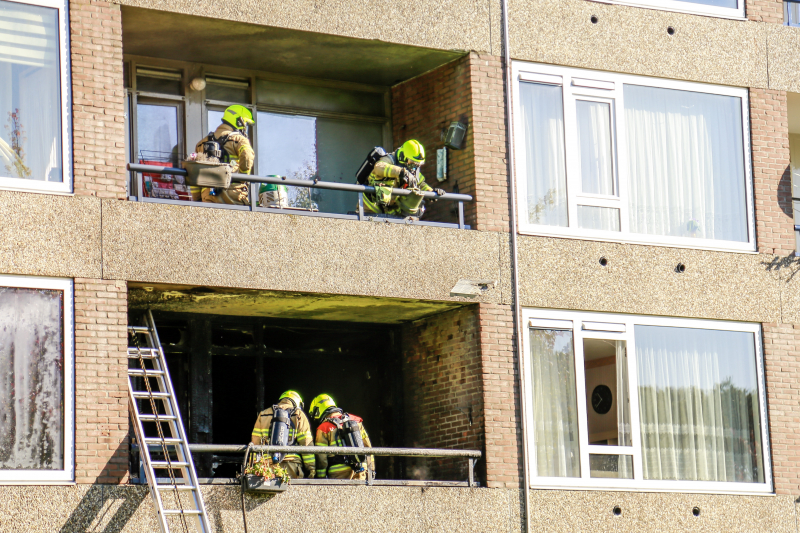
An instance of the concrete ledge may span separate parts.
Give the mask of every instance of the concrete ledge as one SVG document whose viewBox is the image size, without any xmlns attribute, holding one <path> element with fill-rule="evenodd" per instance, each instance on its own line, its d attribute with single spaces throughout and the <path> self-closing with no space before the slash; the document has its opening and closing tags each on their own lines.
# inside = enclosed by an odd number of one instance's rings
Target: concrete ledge
<svg viewBox="0 0 800 533">
<path fill-rule="evenodd" d="M 62 196 L 57 195 L 0 191 L 0 218 L 3 222 L 0 234 L 0 272 L 11 274 L 96 278 L 101 278 L 101 202 L 98 198 Z"/>
<path fill-rule="evenodd" d="M 732 320 L 756 322 L 781 322 L 781 290 L 787 281 L 781 279 L 785 274 L 770 266 L 773 256 L 761 254 L 742 254 L 526 236 L 519 236 L 520 289 L 522 305 L 533 307 Z M 679 262 L 687 265 L 684 274 L 674 270 Z M 598 262 L 602 256 L 609 261 L 605 268 Z M 800 310 L 800 298 L 794 306 Z"/>
<path fill-rule="evenodd" d="M 435 300 L 499 302 L 503 299 L 500 289 L 492 289 L 475 300 L 449 297 L 449 291 L 461 279 L 500 279 L 500 234 L 496 233 L 377 222 L 363 222 L 337 219 L 134 202 L 103 201 L 103 257 L 105 278 L 142 282 L 230 287 Z"/>
<path fill-rule="evenodd" d="M 767 73 L 767 28 L 767 24 L 684 14 L 580 0 L 509 0 L 512 57 L 516 59 L 610 71 L 737 86 L 766 88 L 769 80 Z M 676 30 L 674 35 L 669 36 L 666 29 L 671 26 Z M 595 14 L 599 20 L 595 25 L 589 20 Z M 796 56 L 800 50 L 796 45 L 790 54 Z"/>
</svg>

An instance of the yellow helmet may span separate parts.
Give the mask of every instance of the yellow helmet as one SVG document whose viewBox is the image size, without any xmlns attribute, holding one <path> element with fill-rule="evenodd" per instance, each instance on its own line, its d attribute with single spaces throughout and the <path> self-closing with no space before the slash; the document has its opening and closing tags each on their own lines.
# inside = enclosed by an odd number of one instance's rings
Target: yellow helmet
<svg viewBox="0 0 800 533">
<path fill-rule="evenodd" d="M 419 141 L 411 139 L 405 142 L 397 151 L 397 157 L 399 162 L 404 165 L 410 167 L 417 168 L 423 165 L 425 161 L 425 149 Z"/>
<path fill-rule="evenodd" d="M 247 107 L 240 105 L 231 105 L 225 111 L 222 120 L 239 130 L 242 131 L 246 130 L 247 126 L 255 123 L 253 119 L 252 112 Z"/>
<path fill-rule="evenodd" d="M 299 407 L 302 410 L 304 406 L 302 399 L 299 393 L 293 390 L 287 390 L 280 395 L 279 400 L 287 398 L 293 402 L 295 407 Z"/>
<path fill-rule="evenodd" d="M 320 420 L 329 409 L 336 407 L 335 400 L 327 394 L 320 394 L 312 400 L 309 413 L 315 420 Z"/>
</svg>

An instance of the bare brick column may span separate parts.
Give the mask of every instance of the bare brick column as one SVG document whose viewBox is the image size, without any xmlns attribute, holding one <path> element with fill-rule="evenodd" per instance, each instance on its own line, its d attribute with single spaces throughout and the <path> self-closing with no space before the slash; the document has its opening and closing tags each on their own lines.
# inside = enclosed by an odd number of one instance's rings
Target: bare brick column
<svg viewBox="0 0 800 533">
<path fill-rule="evenodd" d="M 74 192 L 78 195 L 95 196 L 105 198 L 124 199 L 126 195 L 125 152 L 125 94 L 123 76 L 121 10 L 119 5 L 93 0 L 71 0 L 69 4 L 72 78 L 74 154 Z"/>
<path fill-rule="evenodd" d="M 775 23 L 782 24 L 784 19 L 783 14 L 783 0 L 746 0 L 745 7 L 747 18 L 752 21 Z"/>
<path fill-rule="evenodd" d="M 782 255 L 789 255 L 795 251 L 794 223 L 792 214 L 790 160 L 787 101 L 786 92 L 751 88 L 750 93 L 751 130 L 756 229 L 756 234 L 759 252 Z"/>
<path fill-rule="evenodd" d="M 125 281 L 112 281 L 77 278 L 75 282 L 75 349 L 76 443 L 76 482 L 81 483 L 118 483 L 126 481 L 128 476 L 128 455 L 127 364 L 127 285 Z"/>
<path fill-rule="evenodd" d="M 487 485 L 491 487 L 519 488 L 522 480 L 522 423 L 519 408 L 519 371 L 516 359 L 513 326 L 513 307 L 509 305 L 489 304 L 479 304 L 479 323 L 484 396 L 485 438 L 485 460 Z"/>
<path fill-rule="evenodd" d="M 407 431 L 408 445 L 422 447 L 483 449 L 483 401 L 480 348 L 478 342 L 478 315 L 476 306 L 443 313 L 411 324 L 403 328 L 402 335 L 406 420 L 424 421 L 424 423 L 408 424 Z M 431 468 L 429 479 L 464 481 L 467 476 L 467 463 L 465 459 L 446 459 L 436 460 L 426 459 L 419 462 L 420 466 Z"/>
<path fill-rule="evenodd" d="M 800 325 L 778 324 L 763 324 L 765 366 L 768 412 L 775 491 L 780 494 L 800 495 L 800 471 L 797 467 L 800 462 L 800 406 L 798 389 L 800 389 Z"/>
<path fill-rule="evenodd" d="M 485 54 L 471 53 L 470 58 L 470 72 L 472 88 L 472 105 L 475 160 L 474 164 L 476 196 L 476 225 L 479 230 L 509 232 L 508 174 L 506 156 L 506 130 L 503 69 L 502 58 Z"/>
</svg>

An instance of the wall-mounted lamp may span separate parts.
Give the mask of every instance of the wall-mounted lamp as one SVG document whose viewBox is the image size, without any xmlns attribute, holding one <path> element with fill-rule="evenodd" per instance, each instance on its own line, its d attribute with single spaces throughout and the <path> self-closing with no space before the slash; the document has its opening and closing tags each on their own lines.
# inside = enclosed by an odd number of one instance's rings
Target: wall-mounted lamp
<svg viewBox="0 0 800 533">
<path fill-rule="evenodd" d="M 205 89 L 206 85 L 206 81 L 204 77 L 199 76 L 192 79 L 189 85 L 192 90 L 197 91 L 201 91 Z"/>
<path fill-rule="evenodd" d="M 452 122 L 446 131 L 444 143 L 447 147 L 458 150 L 462 148 L 467 128 L 468 127 L 460 122 Z"/>
</svg>

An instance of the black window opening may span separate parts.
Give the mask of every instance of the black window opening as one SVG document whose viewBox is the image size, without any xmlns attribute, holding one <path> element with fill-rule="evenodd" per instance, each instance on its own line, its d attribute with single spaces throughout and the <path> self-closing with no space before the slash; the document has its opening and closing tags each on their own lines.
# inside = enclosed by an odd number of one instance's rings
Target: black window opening
<svg viewBox="0 0 800 533">
<path fill-rule="evenodd" d="M 329 322 L 195 314 L 153 313 L 189 442 L 217 444 L 248 444 L 258 412 L 276 403 L 281 393 L 289 388 L 302 394 L 307 411 L 315 395 L 329 393 L 344 410 L 362 417 L 373 446 L 404 447 L 403 377 L 397 325 Z M 202 453 L 193 456 L 199 478 L 210 478 L 222 481 L 235 477 L 241 466 L 242 454 Z M 376 474 L 379 479 L 406 479 L 406 471 L 414 466 L 409 460 L 399 457 L 381 457 L 376 460 Z M 131 473 L 134 478 L 139 471 L 138 454 L 131 454 Z M 317 425 L 310 419 L 313 435 Z"/>
</svg>

